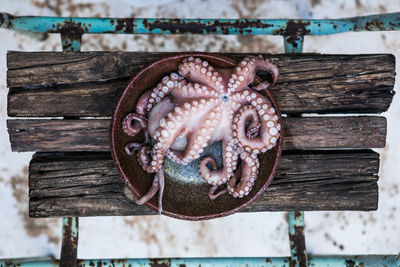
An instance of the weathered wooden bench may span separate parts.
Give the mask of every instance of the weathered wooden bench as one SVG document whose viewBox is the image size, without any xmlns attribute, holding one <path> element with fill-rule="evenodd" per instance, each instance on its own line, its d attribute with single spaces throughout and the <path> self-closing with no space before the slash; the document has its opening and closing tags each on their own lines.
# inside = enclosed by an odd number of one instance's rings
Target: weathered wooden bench
<svg viewBox="0 0 400 267">
<path fill-rule="evenodd" d="M 114 107 L 130 77 L 148 64 L 166 55 L 166 53 L 106 52 L 61 53 L 55 52 L 9 52 L 7 56 L 7 82 L 10 89 L 8 97 L 8 128 L 13 152 L 36 151 L 30 164 L 29 173 L 29 213 L 31 217 L 68 216 L 139 215 L 155 213 L 148 208 L 136 205 L 129 191 L 118 174 L 109 152 L 109 123 Z M 243 211 L 324 210 L 376 210 L 378 205 L 378 186 L 379 154 L 370 149 L 385 147 L 386 129 L 386 119 L 376 114 L 387 110 L 392 100 L 395 74 L 395 58 L 391 55 L 331 55 L 309 54 L 264 55 L 274 60 L 280 68 L 280 76 L 277 83 L 272 89 L 283 114 L 285 127 L 284 150 L 277 175 L 262 197 Z M 243 58 L 245 54 L 221 54 L 236 60 Z"/>
<path fill-rule="evenodd" d="M 399 266 L 399 255 L 317 256 L 307 255 L 304 238 L 304 218 L 302 210 L 376 210 L 378 205 L 378 181 L 379 155 L 370 149 L 385 146 L 386 119 L 375 114 L 387 110 L 392 100 L 395 70 L 394 57 L 390 55 L 348 55 L 284 54 L 266 56 L 273 59 L 280 68 L 280 78 L 272 90 L 284 115 L 285 138 L 284 151 L 276 177 L 264 195 L 244 211 L 269 211 L 288 210 L 289 237 L 291 257 L 128 259 L 95 259 L 77 260 L 78 217 L 63 217 L 63 239 L 60 261 L 52 259 L 1 259 L 0 265 L 10 266 L 35 264 L 49 266 L 124 266 L 128 265 L 155 266 L 336 266 L 376 265 Z M 80 53 L 35 53 L 9 52 L 7 81 L 10 89 L 8 99 L 8 127 L 13 151 L 37 151 L 30 164 L 29 175 L 30 217 L 67 216 L 129 215 L 152 214 L 151 210 L 136 205 L 130 192 L 119 177 L 109 152 L 109 121 L 115 104 L 130 77 L 147 64 L 165 55 L 165 53 L 92 52 Z M 221 19 L 85 18 L 37 17 L 28 16 L 16 17 L 6 13 L 0 13 L 0 27 L 26 32 L 33 32 L 42 34 L 57 33 L 61 35 L 63 51 L 80 51 L 82 35 L 96 33 L 139 34 L 177 34 L 282 35 L 286 53 L 297 53 L 302 51 L 304 36 L 366 31 L 389 31 L 400 30 L 400 13 L 364 16 L 341 19 L 304 20 L 299 19 Z M 244 54 L 222 54 L 238 61 Z"/>
</svg>

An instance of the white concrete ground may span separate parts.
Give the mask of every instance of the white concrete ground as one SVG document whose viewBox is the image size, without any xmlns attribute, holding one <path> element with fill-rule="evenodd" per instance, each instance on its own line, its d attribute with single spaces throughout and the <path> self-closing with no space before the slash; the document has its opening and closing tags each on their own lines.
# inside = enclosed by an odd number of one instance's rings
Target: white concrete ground
<svg viewBox="0 0 400 267">
<path fill-rule="evenodd" d="M 280 256 L 289 255 L 287 231 L 285 213 L 280 212 L 270 213 L 266 212 L 255 214 L 239 214 L 215 220 L 199 222 L 187 222 L 164 217 L 101 217 L 80 219 L 79 258 L 140 257 L 255 256 Z M 146 17 L 227 18 L 334 18 L 400 11 L 400 1 L 335 1 L 286 1 L 181 1 L 159 0 L 135 1 L 121 0 L 101 2 L 97 0 L 34 0 L 30 1 L 14 0 L 0 0 L 0 11 L 16 15 Z M 400 143 L 400 100 L 397 94 L 389 111 L 384 114 L 388 120 L 387 148 L 379 150 L 381 158 L 379 209 L 373 212 L 306 212 L 306 239 L 308 252 L 315 254 L 398 254 L 400 246 L 400 196 L 399 192 L 400 154 L 398 150 Z M 29 219 L 28 214 L 27 166 L 32 153 L 11 153 L 6 126 L 6 50 L 37 51 L 61 51 L 59 36 L 52 36 L 43 42 L 6 30 L 0 30 L 0 183 L 0 258 L 53 255 L 59 257 L 61 229 L 60 219 Z M 268 52 L 276 53 L 283 52 L 282 37 L 166 36 L 147 36 L 85 35 L 82 50 L 177 51 L 197 50 L 202 51 Z M 400 55 L 400 32 L 362 33 L 342 34 L 326 37 L 306 37 L 304 51 L 310 52 L 356 54 L 361 53 L 392 53 L 398 59 Z M 398 82 L 394 88 L 397 92 Z"/>
</svg>

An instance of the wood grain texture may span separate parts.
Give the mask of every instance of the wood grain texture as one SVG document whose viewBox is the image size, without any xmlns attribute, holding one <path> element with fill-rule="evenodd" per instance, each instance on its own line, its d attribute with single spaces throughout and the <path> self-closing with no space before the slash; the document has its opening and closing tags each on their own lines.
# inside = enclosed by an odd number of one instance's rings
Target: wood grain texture
<svg viewBox="0 0 400 267">
<path fill-rule="evenodd" d="M 105 52 L 62 53 L 58 52 L 9 52 L 7 56 L 8 67 L 7 82 L 10 89 L 8 100 L 8 116 L 110 116 L 119 97 L 131 77 L 146 65 L 172 53 Z M 273 55 L 265 54 L 265 56 L 274 60 L 280 68 L 280 74 L 277 84 L 271 89 L 283 113 L 293 114 L 304 113 L 374 113 L 386 111 L 392 101 L 395 76 L 395 60 L 393 55 L 333 55 L 305 54 L 297 55 L 289 54 Z M 237 61 L 243 58 L 246 54 L 221 54 Z"/>
<path fill-rule="evenodd" d="M 285 132 L 284 143 L 284 149 L 311 149 L 332 148 L 336 149 L 351 148 L 379 148 L 385 146 L 386 132 L 386 118 L 373 116 L 363 116 L 355 117 L 304 117 L 284 118 L 284 128 Z M 66 120 L 36 120 L 21 119 L 17 120 L 8 120 L 8 128 L 13 152 L 14 151 L 22 152 L 31 151 L 110 151 L 109 128 L 110 121 L 106 119 Z"/>
<path fill-rule="evenodd" d="M 321 151 L 285 152 L 282 157 L 278 171 L 271 185 L 259 199 L 244 210 L 245 212 L 264 211 L 303 210 L 373 210 L 377 209 L 378 195 L 377 185 L 379 164 L 379 154 L 372 151 L 364 150 L 360 151 Z M 70 216 L 138 215 L 154 214 L 150 209 L 135 204 L 132 195 L 119 176 L 109 153 L 36 153 L 31 161 L 29 173 L 30 202 L 29 211 L 31 217 Z"/>
</svg>

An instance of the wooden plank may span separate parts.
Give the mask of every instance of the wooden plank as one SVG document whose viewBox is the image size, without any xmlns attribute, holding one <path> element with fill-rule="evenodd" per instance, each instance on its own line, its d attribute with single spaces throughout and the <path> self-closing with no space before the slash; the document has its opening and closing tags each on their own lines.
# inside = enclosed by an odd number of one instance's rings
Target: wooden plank
<svg viewBox="0 0 400 267">
<path fill-rule="evenodd" d="M 109 151 L 109 120 L 96 119 L 90 120 L 8 120 L 9 133 L 13 151 L 23 152 L 32 151 Z"/>
<path fill-rule="evenodd" d="M 352 117 L 284 117 L 284 129 L 285 133 L 284 142 L 284 149 L 313 149 L 330 148 L 334 149 L 353 148 L 377 148 L 385 146 L 386 134 L 386 121 L 385 117 L 369 116 Z M 20 119 L 18 120 L 8 120 L 8 130 L 11 142 L 12 150 L 20 152 L 34 151 L 109 151 L 109 127 L 110 121 L 106 119 L 66 120 L 46 120 Z"/>
<path fill-rule="evenodd" d="M 150 63 L 172 53 L 105 52 L 62 53 L 58 52 L 9 52 L 7 56 L 8 62 L 7 82 L 10 89 L 8 101 L 8 115 L 13 116 L 110 116 L 117 101 L 122 91 L 126 86 L 129 78 L 145 66 Z M 283 113 L 293 114 L 300 113 L 374 113 L 386 111 L 392 101 L 395 76 L 395 59 L 393 55 L 335 55 L 303 54 L 299 55 L 287 54 L 275 55 L 263 54 L 275 61 L 280 69 L 280 76 L 277 83 L 272 90 Z M 220 54 L 238 61 L 246 54 L 225 54 Z"/>
<path fill-rule="evenodd" d="M 284 152 L 276 176 L 269 188 L 257 201 L 243 211 L 249 212 L 254 211 L 311 210 L 376 210 L 378 200 L 377 175 L 379 168 L 379 154 L 372 151 L 360 150 L 362 151 L 300 151 Z M 68 216 L 138 215 L 149 214 L 154 214 L 151 210 L 145 207 L 136 205 L 129 195 L 122 180 L 119 176 L 109 153 L 36 153 L 31 162 L 29 175 L 30 197 L 29 212 L 31 217 Z"/>
</svg>

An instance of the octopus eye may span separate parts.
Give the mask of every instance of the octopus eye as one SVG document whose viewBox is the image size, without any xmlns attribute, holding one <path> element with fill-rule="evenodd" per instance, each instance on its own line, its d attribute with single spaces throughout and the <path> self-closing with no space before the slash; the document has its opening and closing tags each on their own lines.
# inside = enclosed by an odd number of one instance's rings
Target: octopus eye
<svg viewBox="0 0 400 267">
<path fill-rule="evenodd" d="M 222 95 L 221 98 L 223 101 L 228 101 L 229 99 L 230 98 L 226 95 Z"/>
</svg>

